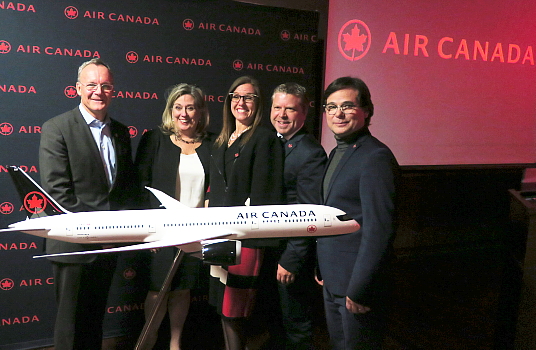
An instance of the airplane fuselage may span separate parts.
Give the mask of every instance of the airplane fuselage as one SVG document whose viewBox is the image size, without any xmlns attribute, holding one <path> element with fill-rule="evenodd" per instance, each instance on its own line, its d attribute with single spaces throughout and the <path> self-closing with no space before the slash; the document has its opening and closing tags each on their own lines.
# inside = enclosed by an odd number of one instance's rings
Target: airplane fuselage
<svg viewBox="0 0 536 350">
<path fill-rule="evenodd" d="M 70 213 L 33 219 L 14 223 L 8 227 L 30 234 L 75 243 L 116 243 L 149 242 L 161 240 L 174 235 L 180 235 L 185 242 L 192 242 L 215 237 L 217 231 L 219 237 L 229 239 L 269 238 L 303 236 L 320 236 L 346 233 L 352 231 L 351 227 L 359 228 L 354 220 L 340 221 L 336 216 L 345 215 L 343 211 L 331 207 L 306 204 L 288 205 L 198 208 L 187 208 L 178 210 L 160 209 L 91 212 Z M 31 231 L 38 228 L 45 230 Z"/>
</svg>

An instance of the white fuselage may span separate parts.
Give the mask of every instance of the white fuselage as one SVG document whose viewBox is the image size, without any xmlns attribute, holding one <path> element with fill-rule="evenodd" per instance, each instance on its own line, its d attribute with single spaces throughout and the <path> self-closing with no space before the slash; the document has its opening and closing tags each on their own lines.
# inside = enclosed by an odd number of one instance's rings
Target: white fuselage
<svg viewBox="0 0 536 350">
<path fill-rule="evenodd" d="M 10 225 L 9 227 L 30 234 L 75 243 L 114 243 L 159 241 L 174 236 L 180 236 L 184 243 L 219 237 L 229 239 L 273 238 L 282 237 L 335 235 L 356 231 L 359 227 L 354 220 L 340 221 L 336 216 L 345 214 L 341 210 L 326 206 L 307 204 L 290 205 L 223 207 L 171 209 L 156 209 L 88 212 L 70 213 L 22 221 Z M 39 228 L 44 230 L 31 231 Z"/>
</svg>

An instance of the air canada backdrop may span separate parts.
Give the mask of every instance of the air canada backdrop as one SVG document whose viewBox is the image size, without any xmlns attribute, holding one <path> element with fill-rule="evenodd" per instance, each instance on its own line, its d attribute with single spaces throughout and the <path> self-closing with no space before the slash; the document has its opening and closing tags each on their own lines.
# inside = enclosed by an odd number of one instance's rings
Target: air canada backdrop
<svg viewBox="0 0 536 350">
<path fill-rule="evenodd" d="M 263 89 L 265 106 L 269 106 L 270 91 L 280 83 L 294 81 L 307 87 L 314 100 L 318 100 L 321 88 L 322 66 L 322 46 L 317 37 L 318 13 L 258 6 L 225 1 L 107 1 L 21 0 L 21 2 L 0 1 L 0 228 L 26 218 L 6 167 L 13 165 L 20 166 L 39 182 L 38 150 L 41 125 L 47 120 L 80 104 L 75 88 L 78 65 L 97 56 L 111 65 L 115 78 L 114 98 L 109 111 L 111 116 L 129 127 L 134 152 L 143 133 L 159 125 L 168 87 L 184 82 L 198 85 L 205 92 L 211 116 L 210 131 L 219 132 L 224 98 L 231 83 L 239 76 L 250 75 L 258 79 Z M 55 313 L 54 284 L 50 262 L 31 257 L 42 253 L 43 239 L 21 233 L 8 233 L 0 235 L 0 349 L 20 349 L 51 345 Z M 105 322 L 105 336 L 116 336 L 139 331 L 143 323 L 143 306 L 146 290 L 143 254 L 130 253 L 121 256 L 110 295 Z M 191 313 L 209 313 L 205 289 L 194 293 Z M 319 134 L 318 104 L 313 103 L 307 123 L 309 131 Z M 268 123 L 268 107 L 264 121 Z"/>
</svg>

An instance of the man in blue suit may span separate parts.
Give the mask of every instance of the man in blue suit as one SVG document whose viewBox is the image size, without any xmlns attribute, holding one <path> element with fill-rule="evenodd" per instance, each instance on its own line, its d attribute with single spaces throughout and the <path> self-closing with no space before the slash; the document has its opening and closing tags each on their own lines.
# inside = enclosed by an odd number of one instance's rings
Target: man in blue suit
<svg viewBox="0 0 536 350">
<path fill-rule="evenodd" d="M 337 146 L 330 154 L 323 182 L 324 204 L 341 209 L 361 225 L 360 230 L 346 235 L 325 237 L 317 239 L 317 251 L 320 274 L 319 279 L 324 288 L 324 302 L 330 340 L 334 349 L 381 349 L 383 338 L 385 333 L 386 307 L 388 300 L 388 268 L 395 231 L 395 186 L 398 169 L 397 161 L 388 147 L 372 136 L 368 128 L 374 109 L 368 87 L 362 80 L 350 77 L 337 78 L 324 92 L 326 122 L 337 140 Z"/>
<path fill-rule="evenodd" d="M 304 131 L 304 124 L 307 116 L 309 101 L 304 87 L 295 83 L 285 83 L 276 87 L 273 93 L 270 119 L 284 145 L 285 152 L 284 177 L 286 199 L 289 204 L 307 203 L 314 204 L 321 204 L 321 185 L 327 157 L 323 148 L 314 137 Z M 314 240 L 307 238 L 299 238 L 287 240 L 278 261 L 277 272 L 278 287 L 284 327 L 286 335 L 285 345 L 287 349 L 299 350 L 312 349 L 312 315 L 311 304 L 315 290 L 313 273 L 314 269 Z"/>
</svg>

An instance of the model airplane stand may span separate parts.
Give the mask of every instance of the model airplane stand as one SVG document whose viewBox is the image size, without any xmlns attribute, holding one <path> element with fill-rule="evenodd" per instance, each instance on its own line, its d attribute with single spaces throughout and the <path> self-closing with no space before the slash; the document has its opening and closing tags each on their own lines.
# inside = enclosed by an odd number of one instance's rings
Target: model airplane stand
<svg viewBox="0 0 536 350">
<path fill-rule="evenodd" d="M 159 326 L 160 328 L 160 323 L 155 323 L 155 317 L 159 309 L 163 307 L 162 302 L 166 293 L 169 291 L 171 283 L 182 260 L 185 254 L 183 250 L 178 249 L 173 262 L 167 274 L 163 284 L 158 294 L 154 305 L 148 318 L 147 318 L 141 333 L 136 343 L 135 350 L 142 350 L 146 349 L 147 335 L 153 332 L 158 332 Z"/>
</svg>

